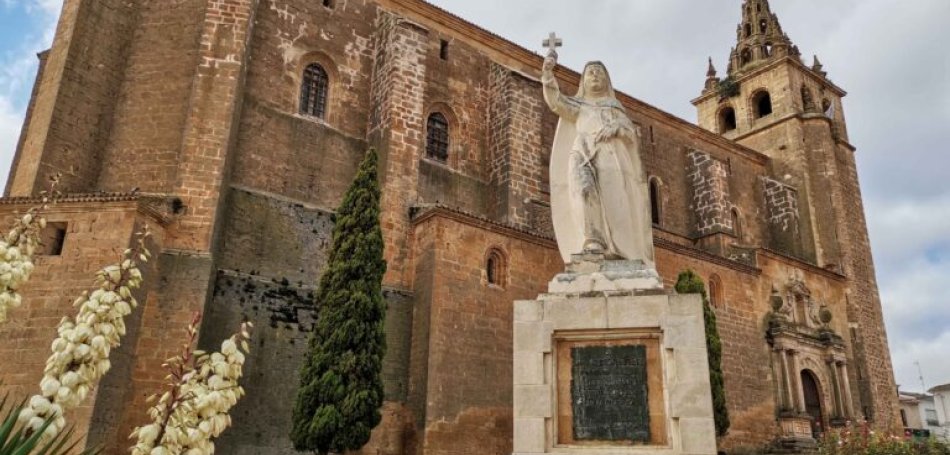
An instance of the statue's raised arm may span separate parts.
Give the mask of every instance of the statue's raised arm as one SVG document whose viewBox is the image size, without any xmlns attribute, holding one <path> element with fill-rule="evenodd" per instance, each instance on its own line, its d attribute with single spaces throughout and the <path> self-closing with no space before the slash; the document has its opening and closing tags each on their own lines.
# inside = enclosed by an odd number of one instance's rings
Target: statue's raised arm
<svg viewBox="0 0 950 455">
<path fill-rule="evenodd" d="M 557 63 L 557 53 L 551 52 L 545 59 L 542 71 L 541 83 L 542 82 L 544 98 L 549 108 L 560 116 L 576 120 L 579 109 L 577 103 L 563 95 L 560 90 L 559 85 L 553 71 Z"/>
</svg>

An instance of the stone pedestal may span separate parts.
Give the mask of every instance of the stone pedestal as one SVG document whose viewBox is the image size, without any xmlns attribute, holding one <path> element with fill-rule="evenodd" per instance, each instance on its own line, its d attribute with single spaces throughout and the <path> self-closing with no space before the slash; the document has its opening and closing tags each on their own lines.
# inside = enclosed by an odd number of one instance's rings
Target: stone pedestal
<svg viewBox="0 0 950 455">
<path fill-rule="evenodd" d="M 678 454 L 716 454 L 716 447 L 701 297 L 697 295 L 673 295 L 659 288 L 656 272 L 628 267 L 629 261 L 578 261 L 551 282 L 550 291 L 535 300 L 514 302 L 514 455 L 553 453 L 585 455 Z"/>
</svg>

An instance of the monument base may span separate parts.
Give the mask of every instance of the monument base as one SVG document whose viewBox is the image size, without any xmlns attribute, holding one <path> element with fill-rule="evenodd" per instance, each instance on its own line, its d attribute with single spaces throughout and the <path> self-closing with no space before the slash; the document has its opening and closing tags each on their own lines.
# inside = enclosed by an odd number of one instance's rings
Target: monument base
<svg viewBox="0 0 950 455">
<path fill-rule="evenodd" d="M 572 262 L 567 265 L 565 272 L 557 275 L 549 284 L 549 293 L 566 293 L 571 294 L 593 292 L 619 292 L 632 289 L 645 290 L 662 290 L 662 282 L 656 270 L 647 266 L 642 260 L 608 260 L 601 254 L 578 254 L 572 256 Z"/>
<path fill-rule="evenodd" d="M 549 453 L 586 455 L 679 454 L 714 455 L 716 446 L 705 337 L 702 302 L 699 295 L 671 295 L 654 288 L 646 290 L 617 289 L 592 296 L 585 283 L 594 282 L 569 269 L 566 274 L 575 273 L 584 283 L 581 288 L 565 286 L 562 291 L 543 295 L 536 300 L 514 302 L 514 455 Z M 593 273 L 611 272 L 601 267 Z"/>
</svg>

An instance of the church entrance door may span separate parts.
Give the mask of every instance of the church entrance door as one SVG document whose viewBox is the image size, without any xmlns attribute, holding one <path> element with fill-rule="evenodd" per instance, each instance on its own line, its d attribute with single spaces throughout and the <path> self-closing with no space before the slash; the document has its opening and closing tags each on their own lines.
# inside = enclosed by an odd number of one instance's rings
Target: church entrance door
<svg viewBox="0 0 950 455">
<path fill-rule="evenodd" d="M 813 372 L 804 369 L 801 373 L 801 382 L 803 390 L 806 412 L 812 419 L 811 427 L 813 436 L 817 439 L 822 431 L 823 421 L 823 415 L 821 395 L 818 381 Z"/>
</svg>

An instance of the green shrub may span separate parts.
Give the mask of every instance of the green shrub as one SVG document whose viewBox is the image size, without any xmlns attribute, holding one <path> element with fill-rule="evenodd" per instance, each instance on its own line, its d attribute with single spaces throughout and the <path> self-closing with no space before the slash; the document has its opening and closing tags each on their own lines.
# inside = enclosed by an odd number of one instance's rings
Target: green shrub
<svg viewBox="0 0 950 455">
<path fill-rule="evenodd" d="M 842 429 L 837 429 L 826 433 L 819 440 L 819 455 L 950 455 L 950 446 L 939 442 L 932 438 L 925 440 L 917 440 L 911 437 L 872 430 L 865 422 L 859 425 L 849 425 Z"/>
<path fill-rule="evenodd" d="M 317 320 L 309 345 L 309 351 L 301 372 L 301 382 L 295 405 L 291 438 L 296 449 L 324 454 L 359 449 L 368 441 L 372 430 L 381 421 L 380 408 L 383 401 L 381 367 L 385 349 L 384 325 L 385 311 L 381 285 L 386 266 L 383 256 L 383 242 L 379 219 L 380 190 L 377 174 L 377 154 L 372 149 L 363 161 L 335 216 L 331 247 L 325 271 L 320 279 L 315 297 L 317 304 Z"/>
<path fill-rule="evenodd" d="M 725 397 L 724 381 L 721 364 L 722 350 L 721 343 L 718 332 L 715 313 L 711 309 L 703 280 L 693 270 L 687 270 L 679 274 L 675 288 L 676 292 L 682 294 L 698 293 L 702 296 L 706 337 L 706 341 L 715 426 L 717 437 L 722 437 L 727 433 L 730 426 L 730 420 Z"/>
</svg>

